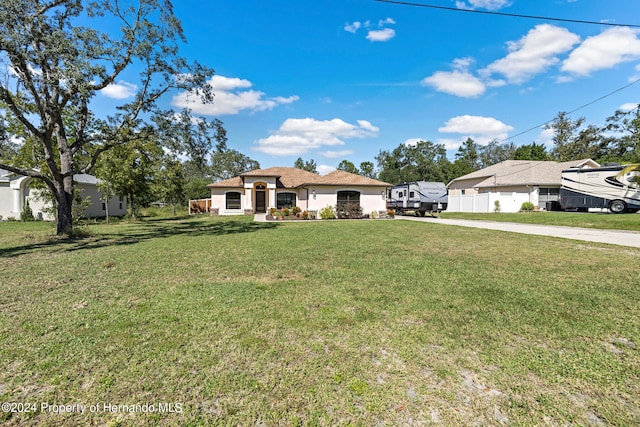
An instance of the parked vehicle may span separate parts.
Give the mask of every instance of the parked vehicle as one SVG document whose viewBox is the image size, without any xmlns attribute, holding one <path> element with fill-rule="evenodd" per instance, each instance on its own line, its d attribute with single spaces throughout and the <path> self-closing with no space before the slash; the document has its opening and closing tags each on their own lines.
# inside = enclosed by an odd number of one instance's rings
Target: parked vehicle
<svg viewBox="0 0 640 427">
<path fill-rule="evenodd" d="M 388 208 L 394 209 L 397 214 L 401 215 L 411 211 L 423 216 L 428 212 L 434 214 L 446 209 L 448 200 L 448 193 L 445 184 L 441 182 L 434 182 L 419 181 L 400 184 L 392 187 L 389 193 L 387 204 Z"/>
<path fill-rule="evenodd" d="M 620 172 L 627 166 L 617 165 L 596 168 L 582 169 L 570 169 L 562 171 L 562 185 L 560 191 L 559 205 L 561 209 L 576 209 L 580 211 L 586 211 L 590 208 L 598 208 L 609 209 L 612 213 L 638 212 L 640 208 L 640 189 L 637 172 L 630 172 L 620 176 Z"/>
</svg>

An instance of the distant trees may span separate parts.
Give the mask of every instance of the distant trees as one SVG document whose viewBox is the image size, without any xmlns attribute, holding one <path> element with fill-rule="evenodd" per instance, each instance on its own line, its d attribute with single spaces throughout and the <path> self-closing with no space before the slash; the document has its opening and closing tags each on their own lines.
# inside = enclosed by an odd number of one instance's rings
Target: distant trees
<svg viewBox="0 0 640 427">
<path fill-rule="evenodd" d="M 313 173 L 318 173 L 317 169 L 317 165 L 315 161 L 312 159 L 308 161 L 304 161 L 301 157 L 298 157 L 294 163 L 294 167 L 298 169 L 304 170 Z"/>
</svg>

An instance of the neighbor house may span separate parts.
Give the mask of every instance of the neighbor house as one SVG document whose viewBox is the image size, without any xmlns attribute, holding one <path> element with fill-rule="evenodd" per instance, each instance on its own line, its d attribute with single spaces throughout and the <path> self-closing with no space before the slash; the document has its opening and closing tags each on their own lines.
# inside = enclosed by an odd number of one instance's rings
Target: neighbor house
<svg viewBox="0 0 640 427">
<path fill-rule="evenodd" d="M 447 211 L 454 212 L 491 212 L 495 211 L 497 201 L 502 212 L 516 212 L 520 210 L 523 202 L 531 202 L 536 207 L 545 209 L 548 202 L 558 201 L 561 184 L 562 170 L 573 168 L 588 168 L 599 167 L 598 163 L 590 159 L 584 159 L 575 161 L 564 162 L 520 160 L 508 160 L 454 179 L 447 185 L 449 196 Z"/>
<path fill-rule="evenodd" d="M 325 175 L 319 175 L 295 168 L 287 167 L 274 167 L 266 169 L 260 169 L 247 172 L 233 178 L 210 184 L 206 186 L 211 190 L 211 205 L 210 209 L 213 214 L 226 215 L 265 213 L 271 208 L 297 207 L 309 211 L 318 211 L 327 206 L 335 206 L 341 203 L 359 203 L 364 214 L 385 211 L 387 190 L 391 185 L 385 182 L 338 170 Z"/>
<path fill-rule="evenodd" d="M 30 187 L 35 178 L 20 175 L 0 169 L 0 218 L 5 219 L 12 218 L 19 219 L 27 201 L 36 219 L 53 220 L 51 202 L 41 196 L 42 190 Z M 108 207 L 109 215 L 122 216 L 126 214 L 126 199 L 116 196 L 109 199 L 108 206 L 101 199 L 102 195 L 98 188 L 99 179 L 91 175 L 85 174 L 74 175 L 75 188 L 79 191 L 80 198 L 84 199 L 90 196 L 90 202 L 84 213 L 84 217 L 104 217 Z"/>
</svg>

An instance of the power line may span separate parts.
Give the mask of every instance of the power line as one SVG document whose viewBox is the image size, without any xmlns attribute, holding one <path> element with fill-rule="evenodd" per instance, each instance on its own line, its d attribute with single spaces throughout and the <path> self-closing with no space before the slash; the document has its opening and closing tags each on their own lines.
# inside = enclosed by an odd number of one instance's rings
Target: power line
<svg viewBox="0 0 640 427">
<path fill-rule="evenodd" d="M 612 91 L 607 94 L 602 96 L 587 103 L 566 113 L 568 115 L 572 114 L 597 102 L 623 90 L 627 88 L 640 82 L 640 78 L 635 80 L 624 86 Z M 502 143 L 520 136 L 547 125 L 553 122 L 555 118 L 521 132 L 517 134 L 504 139 L 498 142 Z"/>
<path fill-rule="evenodd" d="M 542 20 L 563 22 L 585 24 L 610 26 L 619 27 L 640 28 L 640 25 L 636 24 L 623 24 L 582 20 L 560 18 L 540 16 L 508 13 L 500 12 L 465 9 L 427 4 L 390 0 L 372 0 L 378 2 L 392 4 L 409 6 L 427 8 L 451 11 L 492 15 Z"/>
</svg>

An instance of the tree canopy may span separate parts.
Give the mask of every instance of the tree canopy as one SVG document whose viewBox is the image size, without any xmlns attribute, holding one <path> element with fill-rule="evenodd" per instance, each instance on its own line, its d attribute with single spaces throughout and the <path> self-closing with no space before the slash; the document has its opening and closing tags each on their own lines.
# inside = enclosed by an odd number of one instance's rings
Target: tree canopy
<svg viewBox="0 0 640 427">
<path fill-rule="evenodd" d="M 174 120 L 175 112 L 161 110 L 157 100 L 172 90 L 186 90 L 200 97 L 203 102 L 212 102 L 212 91 L 207 81 L 213 70 L 195 63 L 191 65 L 179 55 L 179 44 L 185 41 L 180 22 L 174 15 L 171 2 L 167 0 L 140 0 L 132 2 L 61 0 L 50 2 L 34 0 L 14 0 L 0 4 L 0 54 L 6 66 L 4 79 L 0 79 L 0 99 L 3 109 L 3 128 L 25 141 L 22 150 L 30 149 L 36 156 L 15 156 L 3 145 L 0 168 L 42 180 L 56 200 L 57 234 L 72 233 L 72 203 L 74 190 L 73 175 L 91 172 L 102 153 L 116 146 L 125 146 L 133 140 L 138 141 L 147 136 L 162 134 L 164 128 L 160 124 Z M 134 96 L 105 117 L 93 117 L 91 102 L 100 91 L 116 83 L 123 73 L 133 67 L 140 71 Z M 171 140 L 189 152 L 191 140 L 178 137 Z"/>
</svg>

